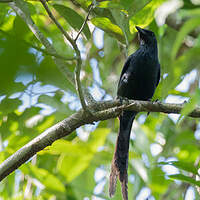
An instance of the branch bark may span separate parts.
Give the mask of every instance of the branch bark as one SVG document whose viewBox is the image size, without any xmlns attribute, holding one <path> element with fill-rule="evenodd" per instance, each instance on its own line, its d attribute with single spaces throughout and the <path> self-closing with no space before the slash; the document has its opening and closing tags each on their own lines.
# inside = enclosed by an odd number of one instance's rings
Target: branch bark
<svg viewBox="0 0 200 200">
<path fill-rule="evenodd" d="M 183 108 L 185 104 L 173 104 L 156 102 L 138 101 L 134 101 L 132 100 L 121 105 L 120 100 L 115 100 L 111 101 L 106 101 L 98 102 L 94 105 L 89 106 L 89 109 L 95 111 L 92 116 L 82 109 L 60 122 L 48 129 L 31 141 L 16 152 L 4 161 L 0 166 L 0 181 L 2 180 L 12 172 L 18 168 L 28 160 L 34 155 L 46 147 L 51 145 L 55 141 L 61 138 L 70 134 L 76 129 L 81 126 L 87 124 L 91 124 L 95 122 L 117 117 L 123 110 L 133 110 L 139 112 L 158 112 L 179 114 Z M 198 107 L 190 113 L 188 116 L 196 118 L 200 117 L 200 107 Z"/>
</svg>

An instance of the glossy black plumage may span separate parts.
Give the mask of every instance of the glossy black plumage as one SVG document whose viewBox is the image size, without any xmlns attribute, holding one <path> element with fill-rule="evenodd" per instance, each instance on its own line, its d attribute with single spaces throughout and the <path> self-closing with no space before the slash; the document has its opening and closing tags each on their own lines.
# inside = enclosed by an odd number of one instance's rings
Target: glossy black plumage
<svg viewBox="0 0 200 200">
<path fill-rule="evenodd" d="M 137 27 L 138 33 L 139 33 L 140 47 L 136 52 L 129 56 L 123 67 L 118 85 L 117 97 L 121 98 L 125 98 L 137 100 L 149 100 L 152 98 L 160 79 L 160 66 L 158 58 L 157 42 L 154 33 L 151 31 Z M 109 189 L 109 193 L 112 198 L 115 192 L 117 178 L 118 176 L 121 183 L 123 199 L 128 200 L 128 193 L 127 189 L 128 177 L 127 173 L 128 163 L 128 157 L 130 134 L 131 130 L 133 121 L 137 113 L 132 111 L 124 111 L 122 115 L 119 116 L 120 123 L 120 127 L 116 145 L 115 152 L 111 167 L 110 182 Z"/>
</svg>

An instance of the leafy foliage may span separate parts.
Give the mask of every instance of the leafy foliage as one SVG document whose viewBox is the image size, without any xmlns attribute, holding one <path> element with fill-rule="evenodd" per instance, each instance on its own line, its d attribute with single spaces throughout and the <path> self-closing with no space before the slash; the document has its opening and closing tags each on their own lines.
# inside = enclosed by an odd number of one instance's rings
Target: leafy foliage
<svg viewBox="0 0 200 200">
<path fill-rule="evenodd" d="M 188 100 L 178 120 L 176 116 L 154 113 L 147 117 L 144 113 L 139 114 L 134 124 L 130 145 L 129 178 L 129 199 L 136 199 L 146 188 L 151 191 L 147 198 L 162 199 L 182 199 L 188 188 L 184 183 L 191 185 L 197 200 L 198 194 L 194 186 L 199 187 L 199 167 L 200 125 L 198 120 L 185 117 L 199 103 L 199 69 L 200 37 L 199 32 L 196 28 L 200 26 L 200 9 L 190 1 L 184 0 L 182 5 L 174 11 L 172 23 L 158 24 L 158 7 L 166 5 L 164 0 L 116 0 L 112 1 L 96 1 L 88 22 L 82 32 L 82 37 L 77 40 L 83 61 L 81 75 L 82 84 L 90 89 L 93 96 L 100 101 L 116 97 L 116 86 L 127 52 L 129 56 L 138 46 L 135 25 L 148 28 L 154 31 L 158 40 L 162 73 L 161 81 L 154 97 L 167 102 L 177 102 L 182 103 Z M 80 103 L 75 88 L 57 67 L 52 56 L 48 54 L 24 21 L 5 3 L 0 3 L 0 59 L 1 63 L 0 72 L 0 161 L 2 162 L 13 153 L 39 134 L 59 121 L 67 117 L 80 108 Z M 108 177 L 118 129 L 118 119 L 113 119 L 92 125 L 81 127 L 67 137 L 57 141 L 50 147 L 43 150 L 38 155 L 22 166 L 0 183 L 0 195 L 2 199 L 78 199 L 91 198 L 108 199 Z M 62 1 L 57 3 L 49 1 L 48 4 L 57 20 L 70 35 L 75 38 L 83 23 L 92 0 Z M 70 58 L 75 54 L 73 49 L 64 38 L 54 23 L 50 20 L 41 4 L 36 1 L 20 2 L 26 4 L 27 10 L 38 27 L 54 47 L 59 55 Z M 76 64 L 75 60 L 65 60 L 67 70 L 73 75 Z M 121 199 L 120 188 L 118 184 L 116 196 L 112 199 Z M 171 166 L 176 172 L 172 174 Z"/>
</svg>

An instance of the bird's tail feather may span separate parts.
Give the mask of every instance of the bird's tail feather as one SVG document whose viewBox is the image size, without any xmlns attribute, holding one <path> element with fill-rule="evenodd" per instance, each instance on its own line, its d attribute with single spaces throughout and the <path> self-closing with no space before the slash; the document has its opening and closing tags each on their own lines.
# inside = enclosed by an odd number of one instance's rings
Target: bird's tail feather
<svg viewBox="0 0 200 200">
<path fill-rule="evenodd" d="M 121 187 L 123 198 L 124 200 L 128 200 L 128 185 L 127 187 L 128 182 L 128 178 L 127 169 L 123 176 L 122 181 L 120 179 L 121 183 Z"/>
<path fill-rule="evenodd" d="M 129 146 L 130 134 L 132 126 L 133 121 L 135 117 L 136 113 L 131 111 L 124 111 L 122 115 L 119 117 L 120 121 L 120 128 L 118 136 L 114 155 L 111 166 L 110 180 L 109 183 L 109 193 L 110 197 L 113 197 L 116 189 L 117 178 L 119 177 L 121 184 L 123 198 L 124 200 L 128 200 L 128 191 L 127 187 L 128 179 L 127 171 L 128 165 L 128 156 Z"/>
<path fill-rule="evenodd" d="M 109 196 L 112 197 L 114 196 L 116 189 L 117 180 L 119 173 L 119 172 L 115 166 L 115 165 L 113 162 L 111 165 L 111 171 L 109 181 Z"/>
</svg>

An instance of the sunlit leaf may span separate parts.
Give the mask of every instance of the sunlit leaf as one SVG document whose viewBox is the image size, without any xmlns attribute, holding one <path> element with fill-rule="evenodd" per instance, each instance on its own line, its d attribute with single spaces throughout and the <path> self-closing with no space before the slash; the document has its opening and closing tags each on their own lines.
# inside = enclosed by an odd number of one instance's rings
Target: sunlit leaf
<svg viewBox="0 0 200 200">
<path fill-rule="evenodd" d="M 58 168 L 61 173 L 66 177 L 68 182 L 70 182 L 81 173 L 88 167 L 90 162 L 95 154 L 98 150 L 98 148 L 104 144 L 106 137 L 109 132 L 109 129 L 98 128 L 92 133 L 91 133 L 90 137 L 87 143 L 87 145 L 83 142 L 79 141 L 75 143 L 72 140 L 72 142 L 61 140 L 56 141 L 50 148 L 48 151 L 54 154 L 61 154 L 60 158 L 58 162 Z"/>
<path fill-rule="evenodd" d="M 154 0 L 147 4 L 144 8 L 139 11 L 132 17 L 131 17 L 129 22 L 130 28 L 130 32 L 132 33 L 136 32 L 135 26 L 137 25 L 138 26 L 143 27 L 143 28 L 147 26 L 151 23 L 154 18 L 154 13 L 157 8 L 165 1 L 163 0 Z"/>
<path fill-rule="evenodd" d="M 47 117 L 43 120 L 43 123 L 37 126 L 37 130 L 40 132 L 43 132 L 44 131 L 52 125 L 53 125 L 54 119 L 55 121 L 55 116 L 53 115 L 51 115 Z"/>
<path fill-rule="evenodd" d="M 168 175 L 169 177 L 174 179 L 179 180 L 190 183 L 191 184 L 193 184 L 197 186 L 200 186 L 200 181 L 196 181 L 196 180 L 188 176 L 186 176 L 182 174 L 176 174 L 172 175 Z"/>
<path fill-rule="evenodd" d="M 29 165 L 30 170 L 33 175 L 44 185 L 47 189 L 59 192 L 65 192 L 65 187 L 62 183 L 57 177 L 46 170 L 41 168 L 39 168 L 33 165 Z"/>
<path fill-rule="evenodd" d="M 91 21 L 94 25 L 100 28 L 106 32 L 110 35 L 117 38 L 119 41 L 124 42 L 124 41 L 123 33 L 119 26 L 116 25 L 111 22 L 108 18 L 104 17 L 94 17 L 96 18 L 92 18 Z"/>
<path fill-rule="evenodd" d="M 54 4 L 53 7 L 57 10 L 60 15 L 64 17 L 68 24 L 69 23 L 75 30 L 79 31 L 82 26 L 84 22 L 84 18 L 81 16 L 76 12 L 70 8 L 63 5 L 58 4 Z M 83 29 L 83 32 L 87 38 L 88 40 L 90 37 L 90 32 L 89 28 L 87 24 L 86 23 Z"/>
<path fill-rule="evenodd" d="M 123 9 L 124 7 L 120 4 L 115 2 L 109 1 L 100 1 L 102 2 L 98 2 L 97 7 L 104 8 L 112 8 Z"/>
</svg>

